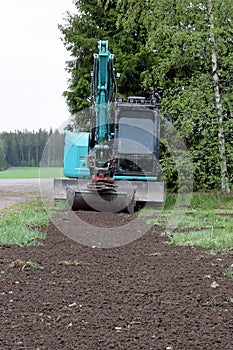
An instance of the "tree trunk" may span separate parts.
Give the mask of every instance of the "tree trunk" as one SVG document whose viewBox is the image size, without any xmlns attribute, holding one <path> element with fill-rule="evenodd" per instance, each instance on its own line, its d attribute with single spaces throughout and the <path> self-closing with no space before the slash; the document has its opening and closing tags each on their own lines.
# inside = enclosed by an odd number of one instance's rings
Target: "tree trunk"
<svg viewBox="0 0 233 350">
<path fill-rule="evenodd" d="M 30 165 L 31 159 L 31 149 L 29 146 L 28 151 L 28 165 Z"/>
<path fill-rule="evenodd" d="M 230 192 L 229 184 L 229 180 L 227 170 L 226 156 L 225 149 L 225 139 L 223 125 L 223 112 L 222 108 L 221 95 L 219 89 L 219 80 L 217 60 L 217 43 L 215 38 L 214 29 L 214 21 L 212 9 L 212 0 L 208 0 L 208 9 L 210 25 L 210 39 L 212 50 L 212 66 L 213 84 L 214 88 L 215 100 L 217 110 L 218 118 L 218 131 L 219 153 L 220 157 L 221 179 L 221 184 L 222 192 L 226 193 Z"/>
</svg>

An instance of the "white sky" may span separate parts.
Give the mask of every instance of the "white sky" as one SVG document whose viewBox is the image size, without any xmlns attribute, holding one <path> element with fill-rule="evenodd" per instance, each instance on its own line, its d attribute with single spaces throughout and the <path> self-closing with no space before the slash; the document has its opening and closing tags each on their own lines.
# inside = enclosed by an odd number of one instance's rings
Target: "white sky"
<svg viewBox="0 0 233 350">
<path fill-rule="evenodd" d="M 40 128 L 48 130 L 51 126 L 53 129 L 58 128 L 69 118 L 69 114 L 65 99 L 62 95 L 63 91 L 67 88 L 67 80 L 69 76 L 65 69 L 65 61 L 69 59 L 69 54 L 64 47 L 62 41 L 60 40 L 61 34 L 57 27 L 58 23 L 63 23 L 67 11 L 73 13 L 77 11 L 71 0 L 0 0 L 0 120 L 0 132 L 7 131 L 23 130 L 36 131 Z"/>
</svg>

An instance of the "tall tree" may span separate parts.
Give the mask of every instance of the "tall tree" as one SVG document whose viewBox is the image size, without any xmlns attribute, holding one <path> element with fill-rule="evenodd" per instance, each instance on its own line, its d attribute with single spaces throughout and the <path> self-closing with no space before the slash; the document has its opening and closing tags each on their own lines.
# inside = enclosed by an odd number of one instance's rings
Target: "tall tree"
<svg viewBox="0 0 233 350">
<path fill-rule="evenodd" d="M 0 137 L 0 171 L 2 171 L 6 169 L 6 157 L 5 146 L 4 142 Z"/>
<path fill-rule="evenodd" d="M 213 0 L 208 0 L 208 9 L 210 28 L 210 40 L 212 47 L 212 70 L 214 90 L 216 105 L 218 117 L 218 129 L 219 151 L 220 157 L 221 179 L 221 183 L 222 191 L 229 193 L 230 191 L 229 184 L 229 180 L 228 176 L 226 159 L 225 142 L 225 138 L 223 124 L 223 120 L 224 118 L 223 113 L 222 102 L 219 83 L 219 78 L 218 57 L 217 59 L 218 53 L 218 45 L 216 39 L 215 30 L 215 26 L 213 12 Z"/>
</svg>

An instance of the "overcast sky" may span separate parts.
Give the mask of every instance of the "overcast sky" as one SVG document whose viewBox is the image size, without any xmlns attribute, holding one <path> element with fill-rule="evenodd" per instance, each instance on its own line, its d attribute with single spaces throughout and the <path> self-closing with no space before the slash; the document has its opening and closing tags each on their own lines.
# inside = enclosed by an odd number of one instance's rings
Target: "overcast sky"
<svg viewBox="0 0 233 350">
<path fill-rule="evenodd" d="M 69 76 L 65 69 L 65 61 L 69 58 L 69 54 L 64 47 L 60 39 L 61 34 L 57 27 L 58 23 L 62 23 L 67 11 L 76 12 L 75 7 L 71 0 L 0 0 L 0 45 L 1 49 L 0 60 L 0 132 L 7 131 L 23 130 L 36 131 L 40 128 L 48 130 L 51 126 L 53 129 L 58 128 L 69 118 L 69 113 L 65 100 L 62 96 L 63 91 L 67 88 L 67 80 Z"/>
</svg>

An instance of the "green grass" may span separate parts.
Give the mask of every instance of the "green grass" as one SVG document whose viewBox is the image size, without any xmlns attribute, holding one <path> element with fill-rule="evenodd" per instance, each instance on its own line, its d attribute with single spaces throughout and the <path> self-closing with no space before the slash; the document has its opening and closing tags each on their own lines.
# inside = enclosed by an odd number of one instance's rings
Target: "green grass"
<svg viewBox="0 0 233 350">
<path fill-rule="evenodd" d="M 10 168 L 5 171 L 1 171 L 0 174 L 0 179 L 16 179 L 37 178 L 53 178 L 57 177 L 59 178 L 63 176 L 63 172 L 62 168 L 56 167 L 46 167 L 48 168 L 42 167 L 14 167 Z"/>
<path fill-rule="evenodd" d="M 43 203 L 41 199 L 37 199 L 35 200 L 26 202 L 11 206 L 10 208 L 4 209 L 1 211 L 0 224 L 0 245 L 4 245 L 13 244 L 21 246 L 28 246 L 41 244 L 40 241 L 44 239 L 45 235 L 40 232 L 40 228 L 49 224 L 50 220 L 49 215 L 45 211 L 43 207 Z"/>
<path fill-rule="evenodd" d="M 177 245 L 181 245 L 198 246 L 204 248 L 210 248 L 218 250 L 220 249 L 223 250 L 233 249 L 233 231 L 228 231 L 228 229 L 216 229 L 213 225 L 213 227 L 208 229 L 200 230 L 195 231 L 191 228 L 189 232 L 184 234 L 183 232 L 175 232 L 171 234 L 171 243 Z"/>
<path fill-rule="evenodd" d="M 194 193 L 189 206 L 185 208 L 175 208 L 175 195 L 168 195 L 165 204 L 164 209 L 158 219 L 153 221 L 152 223 L 165 227 L 164 235 L 168 236 L 170 244 L 181 245 L 198 246 L 204 248 L 211 248 L 217 250 L 229 250 L 233 249 L 233 197 L 229 196 L 224 197 L 215 193 Z"/>
<path fill-rule="evenodd" d="M 233 263 L 227 270 L 226 268 L 226 274 L 225 272 L 226 276 L 227 277 L 233 279 Z"/>
</svg>

